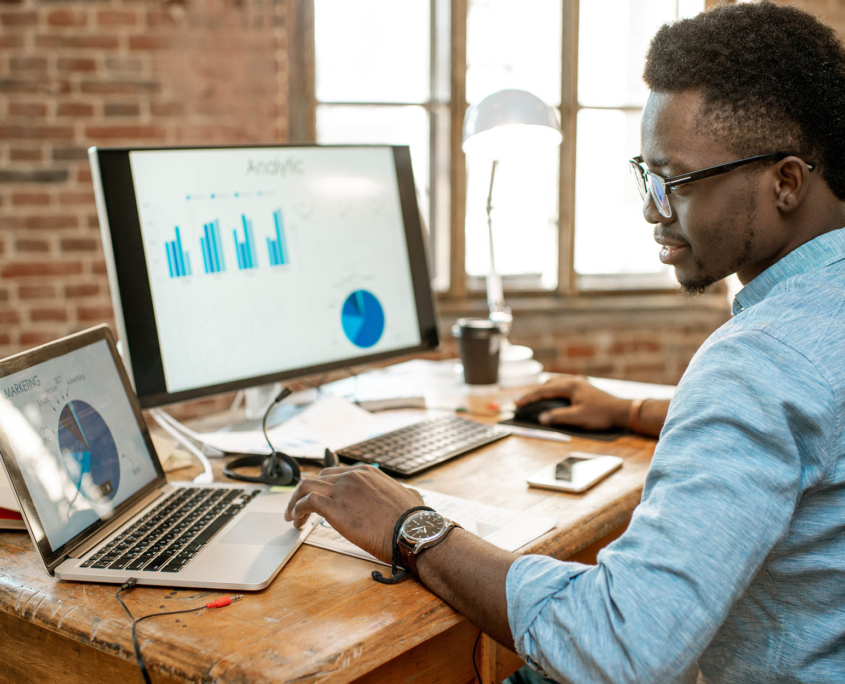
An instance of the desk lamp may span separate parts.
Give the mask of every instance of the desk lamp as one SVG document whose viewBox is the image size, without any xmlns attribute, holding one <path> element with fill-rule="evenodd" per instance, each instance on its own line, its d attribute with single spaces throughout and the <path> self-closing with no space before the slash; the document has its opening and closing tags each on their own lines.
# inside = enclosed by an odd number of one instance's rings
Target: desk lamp
<svg viewBox="0 0 845 684">
<path fill-rule="evenodd" d="M 467 110 L 463 125 L 462 148 L 466 155 L 482 154 L 492 159 L 490 182 L 486 207 L 488 231 L 489 267 L 486 283 L 489 318 L 504 325 L 509 333 L 512 320 L 511 309 L 505 305 L 501 278 L 495 266 L 492 224 L 493 192 L 496 170 L 500 159 L 522 155 L 533 150 L 541 150 L 560 145 L 563 138 L 555 110 L 533 94 L 523 90 L 507 89 L 490 94 Z M 508 384 L 509 372 L 503 372 L 508 362 L 530 360 L 534 353 L 528 348 L 510 345 L 505 341 L 502 348 L 500 374 L 502 384 Z"/>
</svg>

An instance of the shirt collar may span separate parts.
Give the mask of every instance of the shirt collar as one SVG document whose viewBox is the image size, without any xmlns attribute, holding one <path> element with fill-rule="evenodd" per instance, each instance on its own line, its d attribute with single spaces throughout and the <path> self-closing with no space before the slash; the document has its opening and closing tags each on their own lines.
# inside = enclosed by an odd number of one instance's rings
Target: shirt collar
<svg viewBox="0 0 845 684">
<path fill-rule="evenodd" d="M 763 300 L 775 286 L 789 278 L 822 268 L 831 264 L 845 259 L 845 227 L 821 235 L 800 246 L 782 258 L 748 283 L 736 296 L 733 303 L 732 312 L 735 315 Z"/>
</svg>

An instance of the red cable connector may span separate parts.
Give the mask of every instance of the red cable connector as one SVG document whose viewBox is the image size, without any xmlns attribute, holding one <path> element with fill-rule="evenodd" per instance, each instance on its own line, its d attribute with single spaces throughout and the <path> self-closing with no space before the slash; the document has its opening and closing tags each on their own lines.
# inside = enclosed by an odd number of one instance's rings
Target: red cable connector
<svg viewBox="0 0 845 684">
<path fill-rule="evenodd" d="M 238 595 L 233 597 L 225 596 L 209 602 L 206 604 L 206 608 L 210 609 L 228 606 L 233 602 L 243 598 L 243 595 Z"/>
</svg>

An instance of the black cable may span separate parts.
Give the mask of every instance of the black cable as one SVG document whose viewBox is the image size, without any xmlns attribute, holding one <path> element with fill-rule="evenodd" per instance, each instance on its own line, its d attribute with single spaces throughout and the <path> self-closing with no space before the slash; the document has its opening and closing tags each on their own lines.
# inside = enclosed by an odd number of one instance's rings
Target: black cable
<svg viewBox="0 0 845 684">
<path fill-rule="evenodd" d="M 206 605 L 196 607 L 189 609 L 158 613 L 146 615 L 136 619 L 124 602 L 120 595 L 122 591 L 129 590 L 136 586 L 137 582 L 136 578 L 130 578 L 116 591 L 116 597 L 125 611 L 132 621 L 132 640 L 136 658 L 145 684 L 152 684 L 150 676 L 141 652 L 140 646 L 137 636 L 137 623 L 149 618 L 206 610 Z"/>
<path fill-rule="evenodd" d="M 480 629 L 473 648 L 472 659 L 473 665 L 478 684 L 482 684 L 482 680 L 478 668 L 476 660 L 476 654 L 482 633 Z"/>
<path fill-rule="evenodd" d="M 272 410 L 278 403 L 291 394 L 291 390 L 287 387 L 283 387 L 282 391 L 278 394 L 266 409 L 262 422 L 262 430 L 266 440 L 270 448 L 270 452 L 271 456 L 274 455 L 276 451 L 269 437 L 267 430 L 267 421 Z"/>
</svg>

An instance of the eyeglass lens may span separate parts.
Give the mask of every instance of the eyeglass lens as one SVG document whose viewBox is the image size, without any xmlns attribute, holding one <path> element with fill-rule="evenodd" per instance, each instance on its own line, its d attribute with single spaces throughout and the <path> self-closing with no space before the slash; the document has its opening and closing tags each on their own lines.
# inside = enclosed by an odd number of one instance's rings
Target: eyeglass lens
<svg viewBox="0 0 845 684">
<path fill-rule="evenodd" d="M 649 194 L 661 215 L 667 218 L 672 217 L 672 210 L 668 200 L 664 185 L 659 177 L 644 171 L 642 167 L 637 163 L 631 160 L 630 167 L 631 172 L 634 177 L 640 196 L 644 201 Z"/>
</svg>

